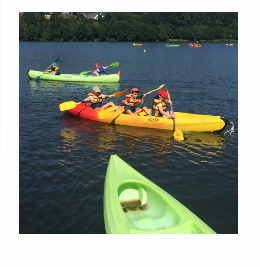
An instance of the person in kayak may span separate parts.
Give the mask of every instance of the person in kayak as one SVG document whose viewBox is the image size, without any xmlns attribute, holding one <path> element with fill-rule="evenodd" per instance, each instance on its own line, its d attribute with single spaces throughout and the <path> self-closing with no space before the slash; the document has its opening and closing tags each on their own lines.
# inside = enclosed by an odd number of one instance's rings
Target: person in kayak
<svg viewBox="0 0 260 267">
<path fill-rule="evenodd" d="M 126 95 L 126 99 L 121 102 L 124 104 L 124 109 L 126 114 L 135 115 L 143 111 L 148 115 L 150 115 L 150 113 L 146 106 L 142 105 L 144 104 L 144 97 L 147 95 L 145 94 L 140 97 L 138 95 L 140 91 L 138 88 L 132 88 L 131 93 L 132 94 Z M 138 104 L 141 104 L 141 106 L 137 107 Z"/>
<path fill-rule="evenodd" d="M 55 61 L 50 67 L 51 68 L 46 70 L 47 72 L 51 72 L 49 73 L 55 75 L 60 75 L 60 70 L 58 65 Z"/>
<path fill-rule="evenodd" d="M 101 67 L 99 63 L 95 63 L 94 65 L 95 69 L 93 72 L 92 76 L 96 76 L 94 75 L 98 76 L 102 75 L 106 75 L 105 69 L 106 69 L 110 66 L 103 67 L 102 65 Z"/>
<path fill-rule="evenodd" d="M 177 118 L 173 111 L 172 115 L 169 111 L 166 111 L 166 105 L 167 103 L 172 104 L 172 101 L 168 99 L 168 95 L 166 90 L 161 90 L 158 92 L 158 96 L 154 97 L 153 101 L 152 110 L 152 114 L 153 116 L 169 118 Z"/>
<path fill-rule="evenodd" d="M 92 92 L 87 95 L 89 96 L 82 101 L 84 102 L 88 102 L 89 100 L 92 104 L 91 103 L 91 108 L 98 110 L 103 110 L 109 107 L 113 107 L 115 108 L 117 107 L 112 101 L 107 103 L 103 105 L 102 104 L 103 99 L 107 97 L 109 97 L 109 95 L 105 95 L 101 93 L 101 91 L 99 87 L 95 85 L 93 88 Z"/>
</svg>

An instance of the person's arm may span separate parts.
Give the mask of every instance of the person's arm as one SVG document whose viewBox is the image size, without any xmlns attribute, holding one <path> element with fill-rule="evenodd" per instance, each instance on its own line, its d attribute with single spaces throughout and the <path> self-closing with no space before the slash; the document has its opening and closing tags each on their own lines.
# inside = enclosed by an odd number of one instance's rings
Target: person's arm
<svg viewBox="0 0 260 267">
<path fill-rule="evenodd" d="M 168 99 L 167 98 L 166 103 L 172 104 L 172 101 Z"/>
<path fill-rule="evenodd" d="M 139 100 L 141 101 L 138 103 L 144 104 L 144 98 L 146 95 L 147 94 L 143 94 Z"/>
<path fill-rule="evenodd" d="M 122 103 L 128 106 L 128 102 L 129 104 L 128 99 L 127 97 L 126 99 L 122 100 Z"/>
</svg>

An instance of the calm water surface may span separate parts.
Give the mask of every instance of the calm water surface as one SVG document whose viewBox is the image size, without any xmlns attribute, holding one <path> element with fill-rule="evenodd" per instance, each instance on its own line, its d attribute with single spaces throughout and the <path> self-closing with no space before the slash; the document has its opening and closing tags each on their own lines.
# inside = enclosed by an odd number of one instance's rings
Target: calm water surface
<svg viewBox="0 0 260 267">
<path fill-rule="evenodd" d="M 227 48 L 224 43 L 210 44 L 206 43 L 200 48 L 189 48 L 187 43 L 177 47 L 166 48 L 163 43 L 144 43 L 142 47 L 135 47 L 128 43 L 38 43 L 20 42 L 20 49 L 20 165 L 20 205 L 19 209 L 20 233 L 52 233 L 105 234 L 103 215 L 103 200 L 104 180 L 110 154 L 116 154 L 145 176 L 168 192 L 197 215 L 219 234 L 234 234 L 238 233 L 238 69 L 238 45 Z M 114 73 L 120 70 L 122 82 L 114 84 L 98 84 L 103 92 L 109 94 L 137 87 L 144 93 L 156 88 L 165 83 L 171 94 L 175 111 L 224 116 L 235 124 L 235 132 L 231 135 L 204 133 L 186 133 L 184 142 L 178 142 L 173 139 L 171 132 L 106 124 L 80 119 L 59 111 L 59 104 L 66 101 L 82 101 L 91 90 L 93 84 L 38 81 L 30 80 L 27 74 L 28 69 L 44 70 L 57 58 L 62 73 L 79 73 L 93 68 L 93 63 L 98 62 L 104 65 L 108 65 L 118 60 L 121 66 L 108 68 L 107 73 Z M 155 93 L 146 97 L 146 104 L 150 106 Z M 115 104 L 121 104 L 122 97 L 112 99 Z"/>
</svg>

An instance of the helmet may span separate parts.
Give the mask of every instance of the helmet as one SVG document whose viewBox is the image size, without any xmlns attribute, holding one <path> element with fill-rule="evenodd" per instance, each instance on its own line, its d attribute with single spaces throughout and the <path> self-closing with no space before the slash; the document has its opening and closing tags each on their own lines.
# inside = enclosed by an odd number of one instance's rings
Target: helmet
<svg viewBox="0 0 260 267">
<path fill-rule="evenodd" d="M 101 91 L 99 87 L 100 86 L 95 85 L 94 87 L 93 85 L 93 92 L 101 92 Z"/>
<path fill-rule="evenodd" d="M 99 63 L 94 63 L 95 68 L 96 67 L 99 67 L 100 66 Z"/>
<path fill-rule="evenodd" d="M 131 92 L 139 92 L 141 91 L 137 88 L 132 88 Z"/>
<path fill-rule="evenodd" d="M 57 65 L 57 63 L 55 62 L 53 63 L 51 64 L 53 65 Z"/>
<path fill-rule="evenodd" d="M 169 97 L 168 96 L 167 91 L 165 90 L 160 90 L 158 93 L 158 95 L 160 95 L 165 98 Z"/>
</svg>

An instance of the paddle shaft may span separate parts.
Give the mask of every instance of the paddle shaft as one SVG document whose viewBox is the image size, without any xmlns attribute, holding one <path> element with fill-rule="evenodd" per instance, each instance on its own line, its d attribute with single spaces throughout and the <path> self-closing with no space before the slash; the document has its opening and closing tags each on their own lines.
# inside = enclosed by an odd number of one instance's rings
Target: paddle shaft
<svg viewBox="0 0 260 267">
<path fill-rule="evenodd" d="M 175 140 L 184 140 L 183 133 L 179 128 L 178 130 L 176 123 L 176 121 L 173 117 L 174 127 L 175 129 L 173 135 Z M 171 101 L 170 93 L 169 92 L 167 88 L 168 87 L 166 87 L 169 100 Z M 170 103 L 170 107 L 171 107 L 172 114 L 174 113 L 172 105 L 172 103 Z"/>
<path fill-rule="evenodd" d="M 146 95 L 150 94 L 151 93 L 160 89 L 166 85 L 164 84 L 163 84 L 156 89 L 150 91 L 146 93 L 145 94 Z M 143 95 L 138 97 L 138 98 L 142 98 L 144 94 L 143 94 Z"/>
</svg>

